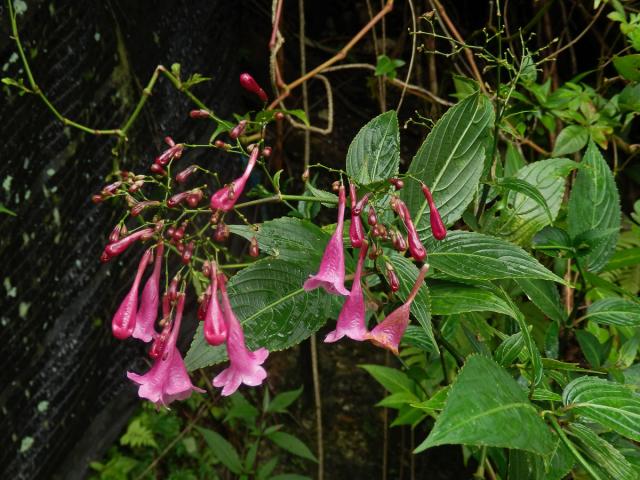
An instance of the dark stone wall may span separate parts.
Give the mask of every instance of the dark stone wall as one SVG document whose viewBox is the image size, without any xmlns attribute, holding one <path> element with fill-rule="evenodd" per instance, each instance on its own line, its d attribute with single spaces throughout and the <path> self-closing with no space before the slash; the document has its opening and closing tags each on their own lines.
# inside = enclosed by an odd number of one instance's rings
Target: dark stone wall
<svg viewBox="0 0 640 480">
<path fill-rule="evenodd" d="M 131 141 L 123 156 L 115 160 L 111 153 L 116 139 L 92 136 L 62 126 L 37 97 L 2 88 L 0 108 L 0 202 L 17 213 L 16 217 L 0 215 L 0 346 L 0 477 L 15 479 L 40 478 L 84 478 L 88 461 L 97 458 L 121 430 L 137 400 L 134 389 L 125 378 L 126 369 L 143 369 L 140 344 L 115 341 L 110 334 L 110 318 L 129 283 L 136 258 L 128 256 L 105 266 L 97 260 L 118 213 L 109 205 L 93 206 L 89 197 L 102 187 L 116 160 L 121 168 L 143 171 L 162 147 L 162 139 L 167 133 L 182 141 L 208 140 L 207 126 L 188 118 L 190 102 L 161 77 L 140 118 L 131 131 Z M 266 59 L 266 45 L 256 48 L 255 34 L 268 39 L 269 10 L 253 8 L 248 16 L 242 2 L 212 1 L 84 1 L 27 1 L 27 9 L 18 19 L 20 32 L 37 82 L 64 116 L 98 128 L 117 128 L 129 114 L 157 64 L 181 63 L 184 77 L 195 71 L 213 79 L 196 87 L 194 92 L 219 114 L 225 115 L 248 108 L 236 82 L 242 67 L 267 74 L 266 65 L 254 64 L 254 58 Z M 8 14 L 4 0 L 0 8 L 0 66 L 3 76 L 24 77 L 9 30 Z M 207 162 L 216 162 L 215 154 L 208 153 Z M 238 36 L 241 26 L 249 33 Z"/>
</svg>

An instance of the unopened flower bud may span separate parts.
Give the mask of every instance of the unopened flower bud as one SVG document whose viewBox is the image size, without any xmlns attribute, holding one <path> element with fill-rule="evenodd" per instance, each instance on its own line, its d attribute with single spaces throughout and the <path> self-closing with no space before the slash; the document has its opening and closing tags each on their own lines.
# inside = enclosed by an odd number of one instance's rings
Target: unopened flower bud
<svg viewBox="0 0 640 480">
<path fill-rule="evenodd" d="M 387 278 L 391 291 L 394 292 L 398 291 L 399 287 L 399 279 L 396 273 L 391 265 L 387 263 L 386 267 L 387 269 Z"/>
<path fill-rule="evenodd" d="M 234 140 L 238 138 L 243 134 L 245 129 L 247 125 L 247 120 L 241 120 L 229 133 L 229 137 Z"/>
<path fill-rule="evenodd" d="M 272 152 L 272 148 L 268 146 L 266 147 L 264 147 L 262 151 L 262 156 L 266 158 L 268 158 L 271 156 Z"/>
<path fill-rule="evenodd" d="M 194 247 L 195 249 L 195 244 L 193 240 L 191 240 L 184 249 L 181 259 L 182 263 L 186 265 L 189 264 L 193 255 Z"/>
<path fill-rule="evenodd" d="M 191 165 L 186 168 L 177 174 L 175 178 L 176 181 L 181 184 L 185 183 L 190 176 L 198 169 L 197 165 Z"/>
<path fill-rule="evenodd" d="M 278 121 L 282 121 L 285 117 L 284 113 L 282 112 L 276 112 L 274 115 L 275 120 Z"/>
<path fill-rule="evenodd" d="M 224 141 L 220 140 L 216 140 L 214 143 L 215 147 L 221 149 L 226 149 L 227 145 Z"/>
<path fill-rule="evenodd" d="M 404 181 L 400 179 L 396 178 L 390 178 L 389 181 L 395 188 L 396 191 L 402 189 L 404 186 Z"/>
<path fill-rule="evenodd" d="M 310 174 L 308 167 L 303 173 L 301 178 L 303 182 L 307 182 L 309 180 Z"/>
<path fill-rule="evenodd" d="M 120 239 L 121 225 L 117 224 L 114 228 L 110 234 L 108 238 L 109 243 L 113 243 L 119 240 Z"/>
<path fill-rule="evenodd" d="M 447 231 L 439 212 L 435 205 L 431 192 L 427 186 L 422 182 L 421 188 L 426 199 L 428 203 L 430 212 L 430 223 L 433 236 L 438 240 L 442 240 L 447 236 Z"/>
<path fill-rule="evenodd" d="M 91 197 L 91 201 L 95 204 L 97 204 L 102 203 L 104 199 L 102 195 L 98 194 L 96 194 Z"/>
<path fill-rule="evenodd" d="M 250 242 L 249 253 L 250 256 L 255 258 L 259 256 L 259 247 L 258 242 L 256 237 L 254 236 L 251 240 Z"/>
<path fill-rule="evenodd" d="M 139 215 L 142 211 L 148 207 L 152 206 L 156 206 L 160 205 L 160 201 L 142 201 L 144 202 L 139 202 L 134 205 L 130 210 L 131 216 L 135 217 Z"/>
<path fill-rule="evenodd" d="M 166 170 L 160 165 L 156 163 L 152 164 L 150 168 L 151 172 L 158 175 L 164 176 L 168 175 L 167 174 Z"/>
<path fill-rule="evenodd" d="M 377 215 L 373 206 L 370 206 L 369 209 L 367 220 L 369 225 L 371 226 L 375 226 L 378 222 Z"/>
<path fill-rule="evenodd" d="M 102 189 L 101 194 L 104 196 L 109 196 L 114 194 L 118 188 L 122 185 L 122 181 L 117 181 L 113 183 L 106 186 Z"/>
<path fill-rule="evenodd" d="M 164 139 L 165 143 L 170 147 L 174 147 L 176 145 L 174 140 L 169 136 L 166 136 Z"/>
<path fill-rule="evenodd" d="M 249 92 L 255 94 L 262 102 L 266 102 L 269 99 L 265 91 L 264 91 L 250 74 L 245 72 L 240 75 L 240 83 L 243 88 Z"/>
<path fill-rule="evenodd" d="M 169 286 L 168 295 L 168 297 L 171 303 L 173 303 L 176 301 L 178 293 L 178 285 L 180 281 L 181 277 L 180 273 L 177 273 L 175 277 L 172 280 Z"/>
<path fill-rule="evenodd" d="M 197 109 L 195 110 L 191 110 L 188 115 L 192 118 L 196 119 L 209 118 L 210 116 L 209 112 L 207 110 L 201 109 Z"/>
<path fill-rule="evenodd" d="M 198 203 L 202 200 L 203 196 L 203 192 L 201 190 L 197 189 L 196 190 L 192 190 L 186 197 L 186 201 L 188 205 L 192 208 L 193 208 L 197 207 Z"/>
<path fill-rule="evenodd" d="M 338 192 L 340 188 L 341 184 L 342 183 L 338 180 L 337 180 L 332 183 L 332 189 L 334 192 Z"/>
<path fill-rule="evenodd" d="M 360 215 L 367 203 L 370 196 L 370 193 L 366 193 L 357 203 L 353 211 L 355 214 Z"/>
<path fill-rule="evenodd" d="M 176 194 L 171 197 L 167 200 L 167 207 L 171 208 L 175 208 L 176 207 L 183 201 L 184 201 L 189 194 L 189 192 L 183 192 Z"/>
<path fill-rule="evenodd" d="M 229 230 L 228 226 L 223 222 L 219 222 L 214 233 L 214 240 L 220 243 L 221 243 L 225 242 L 228 238 L 230 233 Z"/>
</svg>

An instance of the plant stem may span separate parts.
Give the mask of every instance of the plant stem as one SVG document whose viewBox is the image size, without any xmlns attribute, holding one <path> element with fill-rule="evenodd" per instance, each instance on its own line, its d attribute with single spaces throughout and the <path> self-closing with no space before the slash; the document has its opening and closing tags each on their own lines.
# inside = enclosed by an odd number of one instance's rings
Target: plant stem
<svg viewBox="0 0 640 480">
<path fill-rule="evenodd" d="M 277 194 L 270 197 L 266 197 L 238 204 L 234 207 L 237 209 L 267 203 L 277 202 L 281 202 L 289 200 L 294 201 L 301 201 L 316 202 L 336 204 L 339 202 L 335 199 L 325 198 L 320 198 L 311 196 L 297 195 Z"/>
</svg>

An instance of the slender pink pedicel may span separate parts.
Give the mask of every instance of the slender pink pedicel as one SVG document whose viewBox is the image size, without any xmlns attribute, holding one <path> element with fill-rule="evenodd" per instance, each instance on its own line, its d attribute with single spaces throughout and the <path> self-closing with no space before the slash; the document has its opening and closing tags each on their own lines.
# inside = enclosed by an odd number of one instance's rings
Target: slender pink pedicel
<svg viewBox="0 0 640 480">
<path fill-rule="evenodd" d="M 206 341 L 211 345 L 215 346 L 223 344 L 227 338 L 227 328 L 219 302 L 217 293 L 218 289 L 218 282 L 216 265 L 212 260 L 210 269 L 211 281 L 211 292 L 208 298 L 208 306 L 205 314 L 204 323 L 204 336 Z"/>
<path fill-rule="evenodd" d="M 135 326 L 132 337 L 149 343 L 156 335 L 155 324 L 157 317 L 160 297 L 159 288 L 164 249 L 164 245 L 161 240 L 157 245 L 155 252 L 155 257 L 153 271 L 151 275 L 144 286 L 140 301 L 140 306 L 137 312 Z"/>
<path fill-rule="evenodd" d="M 223 387 L 222 396 L 232 395 L 242 383 L 249 386 L 256 386 L 261 384 L 268 374 L 261 365 L 269 355 L 268 349 L 260 348 L 253 352 L 249 351 L 246 345 L 242 328 L 233 311 L 227 294 L 224 275 L 218 274 L 218 282 L 221 293 L 224 312 L 224 317 L 228 332 L 227 341 L 227 353 L 231 364 L 213 379 L 213 385 L 217 387 Z"/>
<path fill-rule="evenodd" d="M 344 216 L 346 201 L 345 190 L 342 184 L 339 189 L 339 197 L 337 226 L 335 231 L 328 243 L 325 249 L 318 272 L 307 279 L 303 285 L 305 290 L 309 291 L 319 287 L 323 288 L 329 293 L 341 295 L 349 295 L 349 291 L 344 287 L 345 268 L 344 257 L 343 238 Z"/>
<path fill-rule="evenodd" d="M 361 283 L 361 279 L 363 266 L 368 250 L 368 244 L 365 240 L 361 248 L 350 294 L 346 299 L 338 317 L 336 328 L 326 336 L 324 341 L 328 343 L 336 342 L 345 336 L 358 341 L 364 340 L 367 334 L 367 330 L 365 320 L 365 306 Z"/>
<path fill-rule="evenodd" d="M 138 394 L 141 398 L 145 398 L 159 406 L 166 406 L 175 400 L 183 400 L 189 397 L 193 391 L 203 393 L 205 391 L 193 385 L 187 371 L 180 353 L 176 346 L 182 318 L 185 300 L 184 292 L 178 295 L 175 319 L 171 328 L 171 332 L 161 350 L 156 357 L 153 366 L 146 374 L 142 375 L 127 371 L 127 377 L 139 385 Z"/>
<path fill-rule="evenodd" d="M 133 284 L 130 290 L 124 298 L 112 320 L 112 334 L 118 339 L 123 340 L 131 336 L 135 328 L 139 286 L 143 274 L 151 257 L 151 249 L 147 249 L 141 258 Z"/>
<path fill-rule="evenodd" d="M 220 189 L 211 196 L 210 201 L 210 206 L 212 211 L 220 210 L 225 212 L 231 210 L 235 204 L 237 200 L 241 195 L 247 181 L 257 161 L 260 152 L 258 148 L 254 148 L 250 155 L 248 163 L 242 176 Z"/>
<path fill-rule="evenodd" d="M 367 334 L 366 339 L 371 341 L 375 344 L 389 350 L 398 356 L 398 349 L 400 341 L 409 323 L 410 309 L 411 305 L 424 281 L 425 276 L 430 266 L 426 263 L 420 270 L 415 283 L 411 291 L 404 304 L 392 312 L 379 324 L 375 327 Z"/>
</svg>

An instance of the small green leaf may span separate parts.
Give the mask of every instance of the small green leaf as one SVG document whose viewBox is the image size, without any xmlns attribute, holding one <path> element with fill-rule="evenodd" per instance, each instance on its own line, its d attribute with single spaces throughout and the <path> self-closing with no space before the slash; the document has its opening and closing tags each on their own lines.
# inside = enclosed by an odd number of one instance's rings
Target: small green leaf
<svg viewBox="0 0 640 480">
<path fill-rule="evenodd" d="M 235 448 L 223 437 L 215 431 L 202 427 L 196 426 L 196 428 L 201 434 L 217 459 L 233 473 L 237 474 L 241 474 L 243 470 L 242 462 Z"/>
<path fill-rule="evenodd" d="M 513 362 L 522 352 L 525 346 L 523 332 L 519 332 L 508 337 L 499 345 L 494 354 L 494 357 L 497 363 L 504 367 L 510 366 Z"/>
<path fill-rule="evenodd" d="M 554 149 L 553 154 L 559 156 L 574 153 L 582 149 L 586 145 L 589 138 L 589 131 L 584 127 L 577 125 L 571 125 L 564 128 L 557 137 Z"/>
<path fill-rule="evenodd" d="M 440 389 L 432 395 L 429 399 L 419 403 L 412 404 L 412 407 L 423 410 L 433 414 L 433 413 L 442 411 L 444 408 L 451 388 L 452 387 L 448 385 Z"/>
<path fill-rule="evenodd" d="M 490 311 L 506 315 L 513 316 L 514 314 L 509 306 L 497 295 L 492 291 L 488 289 L 466 285 L 452 283 L 438 282 L 440 283 L 430 285 L 431 303 L 431 310 L 433 315 L 448 315 L 464 313 L 476 311 Z"/>
<path fill-rule="evenodd" d="M 445 407 L 426 440 L 416 448 L 415 454 L 436 445 L 451 444 L 460 444 L 525 450 L 541 455 L 551 454 L 554 446 L 552 436 L 533 405 L 529 401 L 525 392 L 509 374 L 492 360 L 481 355 L 474 355 L 469 358 L 459 374 L 449 393 Z"/>
<path fill-rule="evenodd" d="M 590 305 L 587 310 L 587 315 L 584 317 L 598 323 L 622 326 L 640 326 L 640 304 L 636 302 L 631 301 L 620 298 L 613 297 L 599 300 Z"/>
<path fill-rule="evenodd" d="M 1 203 L 0 204 L 0 213 L 9 215 L 14 216 L 16 216 L 16 213 L 12 211 L 7 208 Z"/>
<path fill-rule="evenodd" d="M 640 441 L 640 397 L 629 388 L 624 385 L 593 377 L 584 376 L 575 379 L 565 387 L 563 394 L 563 402 L 567 409 L 577 415 L 599 423 L 632 440 Z"/>
<path fill-rule="evenodd" d="M 613 56 L 613 62 L 614 66 L 620 75 L 627 80 L 635 82 L 640 81 L 640 54 L 632 54 L 619 57 L 621 56 Z"/>
<path fill-rule="evenodd" d="M 366 371 L 387 390 L 391 393 L 403 393 L 414 394 L 415 382 L 408 377 L 404 372 L 393 368 L 377 365 L 359 365 Z"/>
<path fill-rule="evenodd" d="M 601 366 L 607 352 L 605 351 L 604 347 L 594 335 L 585 330 L 576 330 L 575 332 L 576 338 L 586 359 L 592 367 L 597 368 Z"/>
<path fill-rule="evenodd" d="M 560 323 L 564 322 L 566 318 L 566 313 L 562 306 L 559 293 L 555 284 L 547 280 L 531 279 L 517 279 L 516 281 L 530 300 L 546 315 L 553 320 Z"/>
<path fill-rule="evenodd" d="M 279 447 L 295 455 L 312 461 L 317 462 L 316 458 L 306 445 L 296 437 L 285 432 L 277 431 L 268 435 L 268 438 Z"/>
<path fill-rule="evenodd" d="M 538 188 L 525 180 L 514 177 L 504 177 L 496 180 L 494 185 L 507 189 L 523 194 L 531 199 L 544 209 L 544 211 L 548 217 L 550 223 L 552 223 L 554 218 L 544 197 Z"/>
<path fill-rule="evenodd" d="M 366 185 L 387 179 L 398 174 L 400 151 L 400 145 L 398 119 L 395 111 L 391 110 L 376 117 L 364 126 L 358 133 L 350 145 L 347 154 L 346 165 L 347 173 L 357 184 Z"/>
<path fill-rule="evenodd" d="M 270 403 L 266 410 L 268 412 L 277 412 L 281 413 L 286 411 L 286 410 L 291 404 L 295 402 L 302 393 L 304 387 L 299 387 L 301 388 L 295 390 L 284 392 L 280 394 L 276 395 Z"/>
<path fill-rule="evenodd" d="M 392 59 L 385 55 L 378 56 L 375 72 L 374 75 L 377 76 L 386 76 L 393 80 L 397 75 L 397 69 L 404 66 L 405 62 L 400 59 Z"/>
<path fill-rule="evenodd" d="M 572 241 L 567 232 L 559 228 L 548 226 L 537 232 L 533 239 L 533 248 L 541 251 L 550 256 L 556 257 L 565 256 L 573 256 L 575 252 Z"/>
</svg>

